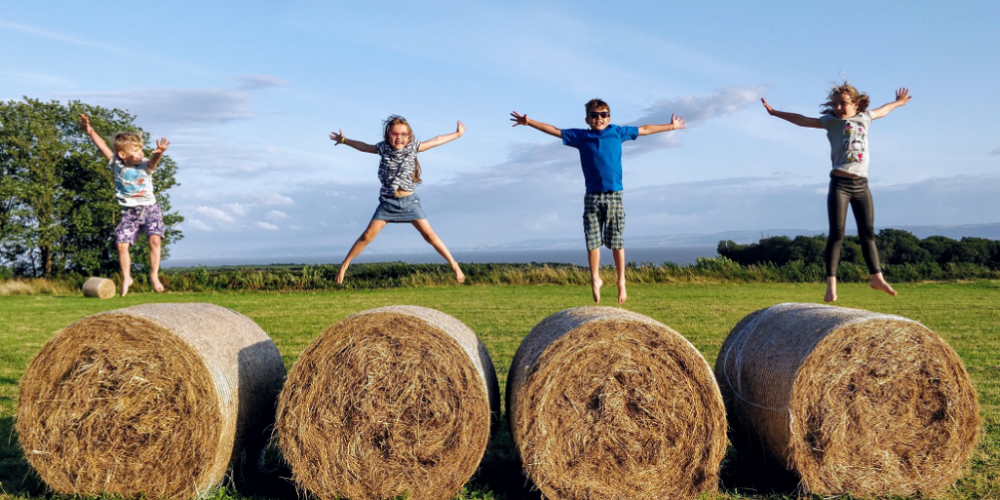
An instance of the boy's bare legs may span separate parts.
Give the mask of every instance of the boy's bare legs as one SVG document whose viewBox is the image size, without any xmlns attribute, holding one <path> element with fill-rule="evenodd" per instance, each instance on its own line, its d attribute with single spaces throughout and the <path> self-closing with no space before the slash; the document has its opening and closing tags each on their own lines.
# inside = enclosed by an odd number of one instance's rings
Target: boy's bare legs
<svg viewBox="0 0 1000 500">
<path fill-rule="evenodd" d="M 158 278 L 158 274 L 161 257 L 161 237 L 158 235 L 150 235 L 148 239 L 150 248 L 150 282 L 154 291 L 158 293 L 164 291 L 164 287 Z"/>
<path fill-rule="evenodd" d="M 340 267 L 336 280 L 338 284 L 342 283 L 347 269 L 351 261 L 364 250 L 364 249 L 377 235 L 386 225 L 386 221 L 373 219 L 366 229 L 354 244 L 345 258 Z"/>
<path fill-rule="evenodd" d="M 827 286 L 826 293 L 824 299 L 825 302 L 833 302 L 837 300 L 836 283 L 836 277 L 827 277 L 826 280 Z"/>
<path fill-rule="evenodd" d="M 117 246 L 122 277 L 122 286 L 120 294 L 122 297 L 126 296 L 129 288 L 133 282 L 130 273 L 130 263 L 131 265 L 129 250 L 130 243 L 125 242 L 119 242 Z"/>
<path fill-rule="evenodd" d="M 592 283 L 592 289 L 593 299 L 595 303 L 600 303 L 600 290 L 603 284 L 603 282 L 600 277 L 600 248 L 591 250 L 588 250 L 588 260 L 591 273 Z"/>
<path fill-rule="evenodd" d="M 619 305 L 623 304 L 627 299 L 626 285 L 625 270 L 626 272 L 624 248 L 613 250 L 613 257 L 618 277 L 617 275 L 618 301 Z"/>
<path fill-rule="evenodd" d="M 870 275 L 871 288 L 876 290 L 880 290 L 885 292 L 892 296 L 896 296 L 897 292 L 886 282 L 881 272 Z"/>
<path fill-rule="evenodd" d="M 454 272 L 458 283 L 463 283 L 465 280 L 465 276 L 457 262 L 456 262 L 443 242 L 433 231 L 427 219 L 419 219 L 411 222 L 413 226 L 417 229 L 426 241 L 433 246 L 438 253 L 447 260 Z"/>
</svg>

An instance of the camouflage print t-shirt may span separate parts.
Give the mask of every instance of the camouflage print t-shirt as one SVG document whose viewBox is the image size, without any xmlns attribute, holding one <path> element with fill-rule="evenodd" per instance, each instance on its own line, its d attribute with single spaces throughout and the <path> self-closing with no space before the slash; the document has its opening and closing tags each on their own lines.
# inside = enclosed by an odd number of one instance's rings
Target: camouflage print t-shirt
<svg viewBox="0 0 1000 500">
<path fill-rule="evenodd" d="M 827 136 L 831 146 L 832 169 L 839 170 L 861 177 L 868 178 L 869 161 L 868 130 L 872 120 L 870 111 L 864 111 L 848 119 L 840 119 L 832 115 L 824 115 L 820 118 L 820 122 L 827 131 Z"/>
</svg>

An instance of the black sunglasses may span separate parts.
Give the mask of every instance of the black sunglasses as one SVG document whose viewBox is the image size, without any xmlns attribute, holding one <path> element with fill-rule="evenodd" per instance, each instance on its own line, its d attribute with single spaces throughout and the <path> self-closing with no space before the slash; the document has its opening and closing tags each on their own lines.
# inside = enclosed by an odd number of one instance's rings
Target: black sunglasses
<svg viewBox="0 0 1000 500">
<path fill-rule="evenodd" d="M 607 118 L 610 116 L 610 112 L 606 111 L 604 111 L 598 112 L 594 111 L 589 113 L 589 118 L 592 119 L 603 118 Z"/>
</svg>

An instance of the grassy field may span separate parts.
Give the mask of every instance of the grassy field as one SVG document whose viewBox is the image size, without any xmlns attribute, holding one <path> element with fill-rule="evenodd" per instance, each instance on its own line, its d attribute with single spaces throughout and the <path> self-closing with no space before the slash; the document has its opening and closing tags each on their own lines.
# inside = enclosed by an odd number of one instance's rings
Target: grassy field
<svg viewBox="0 0 1000 500">
<path fill-rule="evenodd" d="M 479 334 L 494 359 L 502 391 L 508 368 L 519 342 L 536 323 L 555 311 L 589 304 L 589 289 L 579 286 L 476 286 L 303 293 L 208 293 L 134 294 L 103 301 L 73 296 L 0 296 L 0 434 L 9 438 L 0 441 L 0 496 L 37 497 L 45 491 L 25 463 L 12 428 L 19 381 L 32 357 L 56 331 L 85 316 L 102 311 L 148 302 L 209 302 L 234 309 L 252 318 L 274 339 L 288 368 L 311 340 L 331 324 L 361 310 L 393 304 L 410 304 L 434 308 L 455 316 Z M 894 314 L 918 320 L 943 336 L 963 359 L 980 397 L 984 426 L 981 442 L 963 477 L 945 497 L 953 499 L 1000 499 L 1000 282 L 899 284 L 899 298 L 877 293 L 860 284 L 841 284 L 838 305 Z M 755 310 L 783 302 L 816 302 L 822 298 L 823 284 L 676 284 L 672 285 L 631 285 L 627 309 L 653 317 L 683 334 L 701 351 L 712 366 L 726 334 L 742 317 Z M 502 433 L 493 443 L 479 474 L 468 486 L 463 498 L 526 497 L 508 436 Z M 795 495 L 790 491 L 768 493 L 748 491 L 726 469 L 718 498 L 745 499 L 782 498 Z M 223 492 L 219 496 L 262 495 L 262 491 Z M 614 287 L 605 287 L 605 300 L 612 301 Z"/>
</svg>

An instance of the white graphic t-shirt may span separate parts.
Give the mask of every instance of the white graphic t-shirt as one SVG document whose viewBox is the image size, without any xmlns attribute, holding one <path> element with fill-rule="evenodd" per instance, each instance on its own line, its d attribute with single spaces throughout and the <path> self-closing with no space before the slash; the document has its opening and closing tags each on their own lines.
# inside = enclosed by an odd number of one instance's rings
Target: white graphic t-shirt
<svg viewBox="0 0 1000 500">
<path fill-rule="evenodd" d="M 868 178 L 869 157 L 868 132 L 872 119 L 870 111 L 864 111 L 848 119 L 843 120 L 829 114 L 821 116 L 820 121 L 827 131 L 827 136 L 831 146 L 832 169 L 839 170 L 861 177 Z"/>
<path fill-rule="evenodd" d="M 113 168 L 115 188 L 115 195 L 120 205 L 127 207 L 147 206 L 156 204 L 152 176 L 148 166 L 149 160 L 145 158 L 139 165 L 132 167 L 126 166 L 118 156 L 114 155 L 108 164 Z"/>
</svg>

